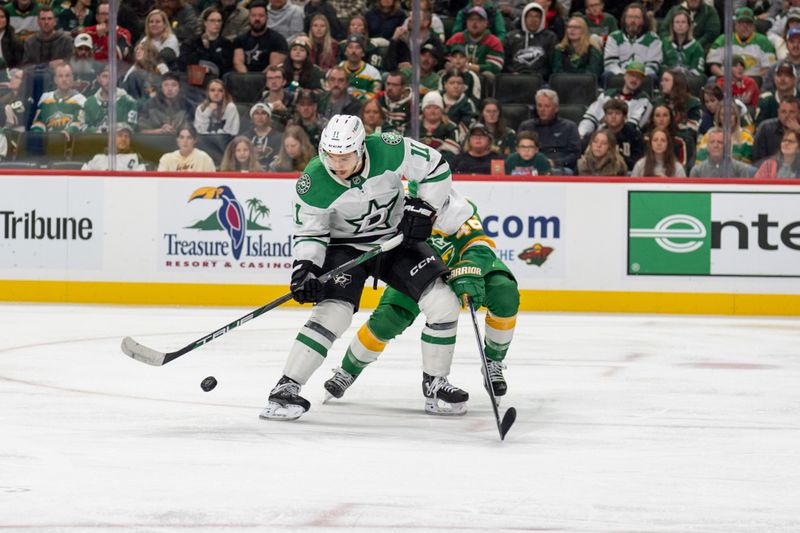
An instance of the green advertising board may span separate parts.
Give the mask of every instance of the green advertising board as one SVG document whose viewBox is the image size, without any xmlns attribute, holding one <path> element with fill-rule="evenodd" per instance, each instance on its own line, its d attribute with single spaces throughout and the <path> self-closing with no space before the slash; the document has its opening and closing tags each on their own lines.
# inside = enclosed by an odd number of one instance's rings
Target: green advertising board
<svg viewBox="0 0 800 533">
<path fill-rule="evenodd" d="M 628 250 L 627 273 L 631 275 L 750 276 L 800 277 L 800 194 L 790 193 L 628 191 Z"/>
</svg>

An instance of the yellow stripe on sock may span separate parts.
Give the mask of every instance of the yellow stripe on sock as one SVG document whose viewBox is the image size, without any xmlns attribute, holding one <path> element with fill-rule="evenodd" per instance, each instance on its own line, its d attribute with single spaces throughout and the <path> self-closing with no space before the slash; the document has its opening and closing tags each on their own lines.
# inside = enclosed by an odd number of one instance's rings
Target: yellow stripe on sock
<svg viewBox="0 0 800 533">
<path fill-rule="evenodd" d="M 374 352 L 382 352 L 387 344 L 381 341 L 371 332 L 366 323 L 358 330 L 357 337 L 361 344 L 368 350 Z"/>
<path fill-rule="evenodd" d="M 497 330 L 510 330 L 514 328 L 516 323 L 517 316 L 507 317 L 497 317 L 487 313 L 486 320 L 486 324 L 491 327 Z"/>
</svg>

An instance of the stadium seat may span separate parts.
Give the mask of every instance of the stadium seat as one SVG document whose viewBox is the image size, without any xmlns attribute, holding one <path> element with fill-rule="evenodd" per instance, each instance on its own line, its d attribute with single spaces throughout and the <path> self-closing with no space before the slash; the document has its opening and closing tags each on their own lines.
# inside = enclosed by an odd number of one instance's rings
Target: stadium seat
<svg viewBox="0 0 800 533">
<path fill-rule="evenodd" d="M 144 161 L 150 163 L 153 167 L 157 167 L 161 156 L 177 149 L 177 143 L 175 134 L 144 134 L 138 133 L 133 136 L 132 144 L 134 151 L 140 155 Z"/>
<path fill-rule="evenodd" d="M 606 89 L 617 89 L 621 90 L 624 84 L 624 75 L 621 74 L 617 75 L 609 76 L 606 82 Z M 649 76 L 645 76 L 642 83 L 642 89 L 649 94 L 650 98 L 653 96 L 654 84 L 653 79 Z"/>
<path fill-rule="evenodd" d="M 533 102 L 535 93 L 542 87 L 544 83 L 542 77 L 537 74 L 520 74 L 500 73 L 495 78 L 494 96 L 500 103 L 518 103 L 529 104 Z"/>
<path fill-rule="evenodd" d="M 75 161 L 87 161 L 96 155 L 101 154 L 106 152 L 108 147 L 108 135 L 104 133 L 84 133 L 78 135 L 75 140 L 72 151 L 72 155 L 71 159 Z"/>
<path fill-rule="evenodd" d="M 48 168 L 52 170 L 81 170 L 84 163 L 79 161 L 57 161 L 49 164 Z"/>
<path fill-rule="evenodd" d="M 564 73 L 555 73 L 550 75 L 549 82 L 550 88 L 558 94 L 560 103 L 566 105 L 578 104 L 589 105 L 597 99 L 597 78 L 592 74 Z"/>
<path fill-rule="evenodd" d="M 517 130 L 520 124 L 525 120 L 530 119 L 530 106 L 526 104 L 509 103 L 502 106 L 502 111 L 507 123 L 508 127 Z"/>
<path fill-rule="evenodd" d="M 16 161 L 32 161 L 38 164 L 44 163 L 48 160 L 62 160 L 66 158 L 70 155 L 67 150 L 71 148 L 71 144 L 74 136 L 68 141 L 66 136 L 61 132 L 24 132 L 17 138 Z"/>
<path fill-rule="evenodd" d="M 481 86 L 481 99 L 488 97 L 493 97 L 495 90 L 495 77 L 490 75 L 485 75 L 483 72 L 478 74 L 480 80 Z"/>
<path fill-rule="evenodd" d="M 227 134 L 200 134 L 197 139 L 196 148 L 208 153 L 218 166 L 221 162 L 226 147 L 233 137 Z"/>
<path fill-rule="evenodd" d="M 559 116 L 562 118 L 573 121 L 576 125 L 580 122 L 587 108 L 587 106 L 580 104 L 569 104 L 567 105 L 560 105 L 559 110 Z"/>
<path fill-rule="evenodd" d="M 763 84 L 763 77 L 761 76 L 753 75 L 755 76 L 750 76 L 756 83 L 760 89 Z"/>
<path fill-rule="evenodd" d="M 239 114 L 240 120 L 240 127 L 239 132 L 243 133 L 249 129 L 251 125 L 251 122 L 249 112 L 252 106 L 248 104 L 244 103 L 235 103 L 236 107 Z"/>
<path fill-rule="evenodd" d="M 232 72 L 226 74 L 223 79 L 228 90 L 236 103 L 254 103 L 260 100 L 263 92 L 266 86 L 266 80 L 264 72 L 254 72 L 242 73 Z"/>
</svg>

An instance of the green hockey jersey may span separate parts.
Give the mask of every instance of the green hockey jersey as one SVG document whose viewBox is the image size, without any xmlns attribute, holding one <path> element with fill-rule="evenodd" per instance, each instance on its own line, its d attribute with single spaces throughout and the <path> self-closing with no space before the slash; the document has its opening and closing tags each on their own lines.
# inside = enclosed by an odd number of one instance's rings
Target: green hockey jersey
<svg viewBox="0 0 800 533">
<path fill-rule="evenodd" d="M 60 131 L 77 132 L 83 129 L 84 122 L 84 106 L 87 98 L 76 91 L 64 96 L 55 91 L 50 91 L 43 94 L 40 99 L 35 117 L 31 126 L 31 131 Z"/>
<path fill-rule="evenodd" d="M 98 132 L 106 132 L 108 129 L 108 100 L 101 98 L 101 90 L 99 90 L 87 99 L 84 107 L 85 113 L 85 131 L 93 133 Z M 117 88 L 117 123 L 126 123 L 136 130 L 138 122 L 138 106 L 135 100 L 126 93 L 123 89 Z"/>
<path fill-rule="evenodd" d="M 365 142 L 366 149 L 363 168 L 360 172 L 345 180 L 329 174 L 319 158 L 315 157 L 310 161 L 301 177 L 297 180 L 292 212 L 294 224 L 294 259 L 309 260 L 320 267 L 323 263 L 327 246 L 331 244 L 346 244 L 364 250 L 373 245 L 384 242 L 395 234 L 403 213 L 404 189 L 402 179 L 417 183 L 416 195 L 438 210 L 445 204 L 451 189 L 451 170 L 439 152 L 414 140 L 392 132 L 367 135 Z"/>
</svg>

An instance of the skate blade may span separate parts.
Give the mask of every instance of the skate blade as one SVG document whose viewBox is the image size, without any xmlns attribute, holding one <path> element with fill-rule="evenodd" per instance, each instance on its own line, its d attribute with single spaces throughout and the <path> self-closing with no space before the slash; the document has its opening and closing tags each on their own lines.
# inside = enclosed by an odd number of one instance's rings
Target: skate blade
<svg viewBox="0 0 800 533">
<path fill-rule="evenodd" d="M 456 403 L 448 403 L 441 400 L 427 398 L 425 404 L 425 413 L 440 416 L 462 416 L 466 414 L 467 410 L 467 406 L 466 402 Z"/>
<path fill-rule="evenodd" d="M 266 420 L 289 421 L 299 419 L 306 411 L 303 407 L 296 405 L 292 405 L 284 406 L 274 402 L 269 402 L 266 408 L 260 413 L 259 418 Z"/>
<path fill-rule="evenodd" d="M 330 392 L 326 391 L 325 393 L 325 397 L 322 403 L 325 404 L 326 404 L 330 401 L 329 400 L 336 398 Z"/>
</svg>

